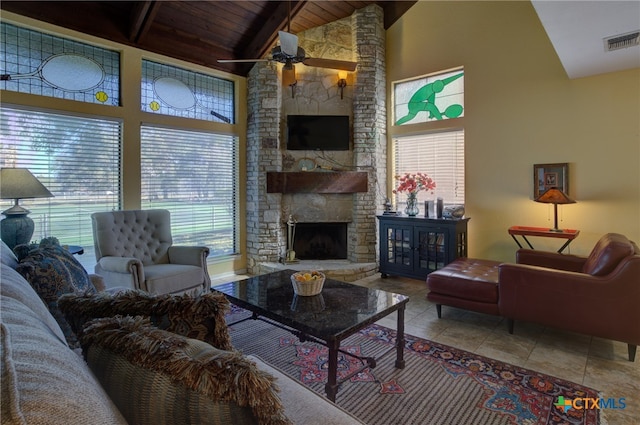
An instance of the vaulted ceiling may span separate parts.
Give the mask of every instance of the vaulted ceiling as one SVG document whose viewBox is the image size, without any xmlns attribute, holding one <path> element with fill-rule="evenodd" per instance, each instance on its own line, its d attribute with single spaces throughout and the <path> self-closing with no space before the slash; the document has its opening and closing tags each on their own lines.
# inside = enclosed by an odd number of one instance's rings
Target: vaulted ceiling
<svg viewBox="0 0 640 425">
<path fill-rule="evenodd" d="M 63 27 L 139 48 L 238 75 L 246 76 L 253 63 L 218 63 L 217 59 L 244 59 L 264 57 L 276 43 L 279 30 L 288 30 L 290 21 L 290 32 L 296 33 L 350 16 L 354 11 L 374 3 L 378 4 L 384 9 L 384 27 L 388 27 L 413 5 L 416 1 L 267 1 L 263 0 L 241 1 L 52 1 L 11 1 L 3 0 L 0 4 L 1 9 Z"/>
<path fill-rule="evenodd" d="M 245 59 L 265 57 L 276 43 L 278 30 L 288 30 L 290 17 L 290 30 L 293 34 L 350 16 L 356 10 L 375 3 L 384 9 L 384 25 L 387 29 L 417 1 L 343 1 L 333 0 L 283 1 L 261 0 L 226 1 L 212 0 L 182 1 L 161 0 L 155 1 L 21 1 L 1 0 L 0 9 L 142 49 L 246 77 L 254 63 L 218 63 L 217 59 Z M 534 7 L 569 77 L 574 78 L 640 67 L 640 45 L 612 52 L 604 52 L 603 38 L 640 30 L 640 1 L 563 1 L 531 0 Z"/>
</svg>

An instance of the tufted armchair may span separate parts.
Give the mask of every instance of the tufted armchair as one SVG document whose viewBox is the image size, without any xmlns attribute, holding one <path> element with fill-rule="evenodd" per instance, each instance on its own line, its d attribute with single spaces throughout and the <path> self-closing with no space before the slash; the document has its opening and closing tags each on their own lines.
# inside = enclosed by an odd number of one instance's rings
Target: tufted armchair
<svg viewBox="0 0 640 425">
<path fill-rule="evenodd" d="M 92 222 L 96 261 L 95 272 L 104 278 L 106 287 L 124 287 L 142 290 L 152 294 L 197 294 L 209 289 L 211 283 L 207 268 L 206 259 L 210 250 L 203 246 L 172 246 L 170 211 L 158 209 L 156 210 L 133 210 L 102 212 L 92 214 Z"/>
</svg>

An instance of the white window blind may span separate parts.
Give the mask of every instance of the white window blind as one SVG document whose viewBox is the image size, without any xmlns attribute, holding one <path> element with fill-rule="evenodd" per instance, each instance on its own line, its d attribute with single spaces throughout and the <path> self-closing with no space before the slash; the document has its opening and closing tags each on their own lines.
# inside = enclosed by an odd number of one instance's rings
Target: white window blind
<svg viewBox="0 0 640 425">
<path fill-rule="evenodd" d="M 28 168 L 53 194 L 54 198 L 30 199 L 21 200 L 20 204 L 31 211 L 30 217 L 35 221 L 34 241 L 51 236 L 58 238 L 63 245 L 81 245 L 86 254 L 76 257 L 91 271 L 95 262 L 91 218 L 93 212 L 119 209 L 120 195 L 120 179 L 121 123 L 116 120 L 82 117 L 39 111 L 2 107 L 0 111 L 1 163 L 2 167 Z M 8 208 L 12 201 L 3 200 Z"/>
<path fill-rule="evenodd" d="M 424 191 L 419 192 L 418 199 L 420 201 L 442 197 L 445 204 L 464 204 L 464 130 L 459 130 L 400 137 L 394 139 L 395 161 L 395 175 L 402 175 L 408 173 L 422 172 L 428 174 L 436 183 L 436 188 L 433 195 Z M 406 203 L 406 194 L 396 194 L 396 204 L 399 208 Z"/>
<path fill-rule="evenodd" d="M 172 234 L 175 245 L 205 245 L 211 249 L 210 258 L 237 253 L 238 212 L 237 203 L 238 157 L 238 139 L 234 136 L 213 133 L 192 131 L 160 127 L 141 126 L 142 208 L 163 208 L 171 211 Z"/>
</svg>

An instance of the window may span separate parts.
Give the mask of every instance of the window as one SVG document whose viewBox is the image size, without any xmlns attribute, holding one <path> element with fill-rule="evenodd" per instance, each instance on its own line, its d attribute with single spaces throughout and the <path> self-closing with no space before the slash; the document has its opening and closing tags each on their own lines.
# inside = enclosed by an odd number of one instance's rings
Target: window
<svg viewBox="0 0 640 425">
<path fill-rule="evenodd" d="M 445 204 L 464 204 L 464 130 L 456 130 L 436 133 L 432 133 L 394 138 L 395 164 L 395 174 L 400 175 L 406 173 L 422 172 L 428 174 L 436 183 L 436 188 L 432 196 L 429 192 L 421 191 L 418 195 L 418 200 L 423 201 L 439 197 L 443 198 Z M 406 195 L 396 195 L 396 205 L 406 204 Z"/>
<path fill-rule="evenodd" d="M 119 105 L 119 84 L 120 60 L 117 52 L 15 26 L 7 23 L 1 23 L 0 30 L 0 69 L 3 71 L 0 88 L 12 91 L 99 104 Z"/>
<path fill-rule="evenodd" d="M 93 270 L 95 259 L 90 215 L 94 212 L 122 209 L 123 190 L 135 190 L 140 183 L 142 188 L 141 208 L 166 208 L 172 212 L 172 229 L 175 243 L 207 245 L 212 251 L 211 257 L 234 254 L 239 251 L 238 181 L 239 177 L 238 140 L 235 123 L 236 77 L 223 78 L 146 60 L 140 61 L 140 51 L 123 45 L 109 49 L 1 22 L 0 27 L 0 91 L 18 92 L 12 99 L 21 106 L 0 107 L 0 165 L 4 167 L 26 167 L 54 194 L 53 198 L 20 201 L 30 212 L 35 224 L 34 242 L 51 235 L 57 237 L 62 244 L 82 246 L 86 254 L 76 257 L 89 270 Z M 142 78 L 134 92 L 121 93 L 126 88 L 120 84 L 121 66 L 123 75 L 138 75 L 142 70 Z M 126 175 L 136 175 L 139 167 L 143 179 L 139 182 L 121 182 L 122 166 Z M 136 146 L 133 155 L 122 161 L 122 148 L 128 145 Z M 96 104 L 89 109 L 107 118 L 85 116 L 86 103 Z M 172 116 L 171 123 L 179 122 L 180 129 L 163 127 L 167 115 Z M 43 101 L 36 96 L 48 96 L 47 111 L 38 110 Z M 140 159 L 136 158 L 138 142 L 135 132 L 141 136 Z M 222 127 L 231 134 L 207 132 L 212 127 L 217 131 Z M 125 127 L 134 132 L 126 140 L 122 132 Z M 122 102 L 122 99 L 140 99 L 140 103 Z"/>
<path fill-rule="evenodd" d="M 234 82 L 227 80 L 221 79 L 171 66 L 143 60 L 141 92 L 142 101 L 141 110 L 148 112 L 210 121 L 232 123 L 234 122 Z"/>
<path fill-rule="evenodd" d="M 237 206 L 238 156 L 238 139 L 234 136 L 150 126 L 143 126 L 141 130 L 142 208 L 163 208 L 171 211 L 172 233 L 175 244 L 190 245 L 207 245 L 211 250 L 210 258 L 233 254 L 238 251 L 237 240 L 238 210 Z"/>
<path fill-rule="evenodd" d="M 86 254 L 76 257 L 90 270 L 95 262 L 91 218 L 92 212 L 120 209 L 120 167 L 121 123 L 116 120 L 74 116 L 31 110 L 2 107 L 0 111 L 0 162 L 3 167 L 26 167 L 54 194 L 53 198 L 20 200 L 22 205 L 31 211 L 30 217 L 35 221 L 34 242 L 51 235 L 57 237 L 61 244 L 83 246 Z"/>
<path fill-rule="evenodd" d="M 394 102 L 394 126 L 419 123 L 462 117 L 464 112 L 464 70 L 457 69 L 399 82 L 393 83 Z"/>
</svg>

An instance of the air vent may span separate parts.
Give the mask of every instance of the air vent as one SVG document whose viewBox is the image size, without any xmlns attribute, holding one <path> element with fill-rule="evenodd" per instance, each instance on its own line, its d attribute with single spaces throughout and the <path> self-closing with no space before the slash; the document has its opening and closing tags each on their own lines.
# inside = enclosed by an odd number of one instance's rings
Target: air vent
<svg viewBox="0 0 640 425">
<path fill-rule="evenodd" d="M 605 51 L 612 51 L 640 45 L 640 30 L 607 38 L 604 39 Z"/>
</svg>

